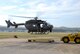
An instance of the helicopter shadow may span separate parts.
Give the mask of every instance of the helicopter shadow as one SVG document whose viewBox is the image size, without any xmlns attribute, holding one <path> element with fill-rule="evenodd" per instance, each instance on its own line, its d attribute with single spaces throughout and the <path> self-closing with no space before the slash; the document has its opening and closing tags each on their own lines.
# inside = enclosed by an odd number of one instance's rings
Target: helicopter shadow
<svg viewBox="0 0 80 54">
<path fill-rule="evenodd" d="M 52 43 L 46 42 L 24 42 L 27 43 L 40 43 L 44 44 L 42 43 L 47 44 L 47 43 L 50 44 L 61 44 L 72 45 L 70 44 L 76 45 L 76 43 L 72 42 L 68 43 L 64 43 L 60 41 L 58 42 L 50 42 Z"/>
</svg>

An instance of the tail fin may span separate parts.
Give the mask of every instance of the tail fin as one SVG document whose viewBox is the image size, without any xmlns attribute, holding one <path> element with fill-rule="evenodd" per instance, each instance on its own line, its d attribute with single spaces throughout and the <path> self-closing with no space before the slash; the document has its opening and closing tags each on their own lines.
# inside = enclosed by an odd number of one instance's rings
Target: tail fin
<svg viewBox="0 0 80 54">
<path fill-rule="evenodd" d="M 8 24 L 7 25 L 8 28 L 13 25 L 10 21 L 9 19 L 8 21 L 6 20 L 4 21 Z"/>
<path fill-rule="evenodd" d="M 13 22 L 13 23 L 15 26 L 16 29 L 18 26 L 16 23 L 17 22 Z"/>
<path fill-rule="evenodd" d="M 16 24 L 16 22 L 12 22 L 14 23 L 15 26 Z"/>
</svg>

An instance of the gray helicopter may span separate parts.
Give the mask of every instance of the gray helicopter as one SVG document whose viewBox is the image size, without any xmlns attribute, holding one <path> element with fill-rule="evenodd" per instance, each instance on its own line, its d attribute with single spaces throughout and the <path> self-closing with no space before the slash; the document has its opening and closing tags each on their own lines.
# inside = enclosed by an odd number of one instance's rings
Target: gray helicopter
<svg viewBox="0 0 80 54">
<path fill-rule="evenodd" d="M 17 16 L 12 16 L 15 17 L 28 18 L 35 18 L 30 20 L 29 20 L 24 23 L 19 23 L 13 22 L 13 23 L 9 20 L 5 20 L 5 21 L 7 24 L 8 29 L 10 26 L 14 26 L 16 28 L 21 25 L 24 25 L 25 27 L 28 31 L 28 33 L 34 33 L 32 32 L 39 33 L 44 33 L 49 32 L 47 33 L 52 32 L 53 28 L 53 25 L 50 24 L 45 21 L 41 20 L 38 20 L 38 17 L 29 17 Z"/>
</svg>

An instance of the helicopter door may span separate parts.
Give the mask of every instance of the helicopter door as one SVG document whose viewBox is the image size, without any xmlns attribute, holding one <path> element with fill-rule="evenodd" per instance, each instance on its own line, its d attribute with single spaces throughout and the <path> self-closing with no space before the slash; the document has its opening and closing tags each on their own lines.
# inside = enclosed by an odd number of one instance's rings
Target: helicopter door
<svg viewBox="0 0 80 54">
<path fill-rule="evenodd" d="M 31 27 L 34 29 L 32 30 L 37 30 L 38 28 L 39 27 L 35 24 L 31 24 L 33 25 Z"/>
<path fill-rule="evenodd" d="M 47 24 L 45 22 L 43 25 L 44 30 L 45 29 L 47 28 Z"/>
</svg>

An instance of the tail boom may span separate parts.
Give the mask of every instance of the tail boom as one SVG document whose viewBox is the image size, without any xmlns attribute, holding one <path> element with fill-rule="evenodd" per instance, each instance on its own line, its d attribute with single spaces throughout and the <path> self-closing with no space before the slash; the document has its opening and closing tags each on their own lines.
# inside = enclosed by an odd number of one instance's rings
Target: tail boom
<svg viewBox="0 0 80 54">
<path fill-rule="evenodd" d="M 5 21 L 7 24 L 7 28 L 11 27 L 9 26 L 14 26 L 16 28 L 20 25 L 26 25 L 24 23 L 16 24 L 15 22 L 11 23 L 9 19 L 8 22 L 6 19 Z"/>
</svg>

